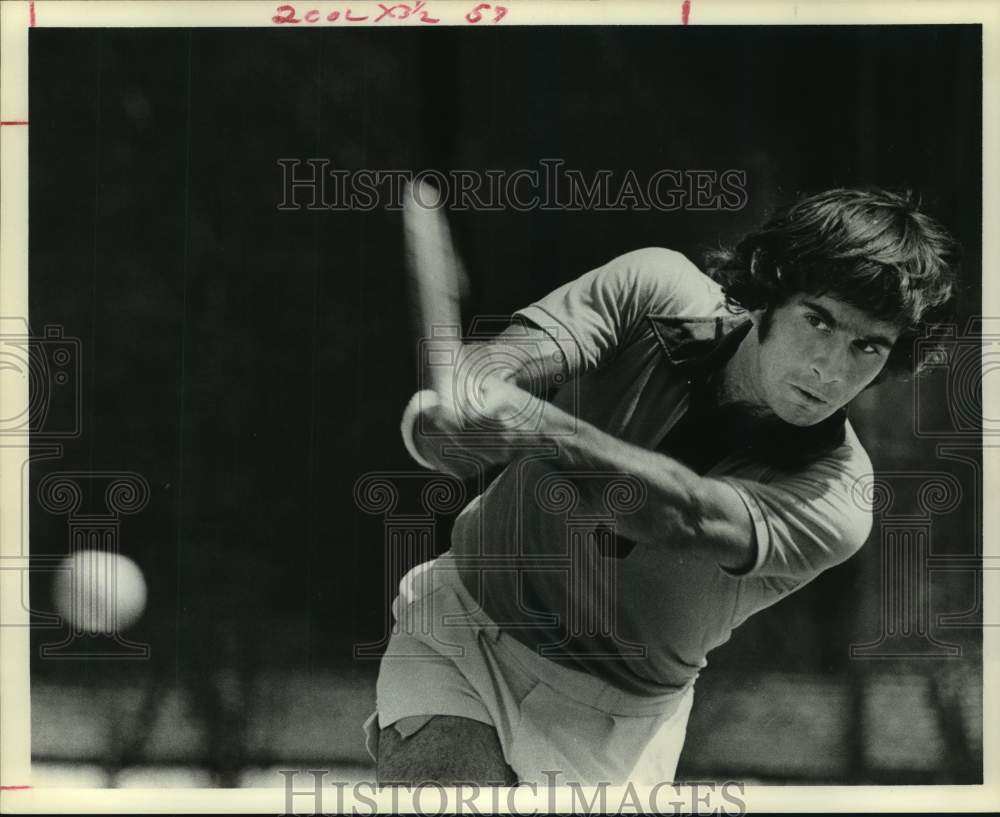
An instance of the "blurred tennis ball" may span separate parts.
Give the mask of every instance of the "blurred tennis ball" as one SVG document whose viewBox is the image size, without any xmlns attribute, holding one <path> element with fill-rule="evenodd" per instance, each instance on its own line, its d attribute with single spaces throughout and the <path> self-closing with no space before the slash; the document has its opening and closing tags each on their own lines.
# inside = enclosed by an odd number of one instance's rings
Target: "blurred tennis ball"
<svg viewBox="0 0 1000 817">
<path fill-rule="evenodd" d="M 75 553 L 63 560 L 53 580 L 52 597 L 56 611 L 71 624 L 90 634 L 108 634 L 128 628 L 138 620 L 144 611 L 147 597 L 147 587 L 142 571 L 134 561 L 120 554 L 94 550 L 84 550 Z"/>
</svg>

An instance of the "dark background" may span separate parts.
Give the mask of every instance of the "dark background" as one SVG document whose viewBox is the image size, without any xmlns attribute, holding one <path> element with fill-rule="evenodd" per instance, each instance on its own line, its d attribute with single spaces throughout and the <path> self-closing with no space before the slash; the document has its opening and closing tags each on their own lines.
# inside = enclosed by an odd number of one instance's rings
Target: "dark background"
<svg viewBox="0 0 1000 817">
<path fill-rule="evenodd" d="M 63 457 L 33 465 L 32 484 L 50 471 L 135 471 L 149 480 L 150 504 L 121 522 L 121 550 L 139 563 L 149 583 L 149 610 L 128 637 L 152 646 L 148 661 L 40 660 L 37 647 L 63 638 L 59 629 L 37 629 L 32 670 L 36 683 L 75 689 L 134 684 L 149 702 L 98 761 L 110 765 L 150 760 L 142 737 L 165 690 L 191 690 L 190 714 L 208 736 L 194 755 L 228 782 L 246 757 L 238 731 L 248 729 L 251 691 L 262 673 L 344 682 L 370 688 L 376 663 L 354 660 L 352 646 L 381 640 L 388 610 L 383 519 L 357 510 L 352 486 L 370 471 L 413 470 L 396 430 L 402 407 L 417 385 L 416 358 L 405 295 L 399 213 L 279 211 L 283 180 L 278 158 L 322 158 L 338 169 L 536 169 L 541 158 L 558 158 L 586 175 L 603 168 L 644 180 L 658 169 L 746 170 L 748 202 L 740 212 L 514 212 L 453 214 L 453 230 L 473 283 L 468 315 L 508 313 L 621 252 L 652 244 L 680 250 L 697 262 L 706 247 L 732 240 L 797 194 L 838 186 L 912 187 L 965 247 L 959 326 L 980 311 L 981 33 L 978 26 L 892 27 L 572 28 L 285 30 L 32 30 L 30 42 L 30 322 L 35 332 L 52 323 L 82 342 L 82 435 L 64 443 Z M 762 722 L 775 728 L 788 704 L 764 684 L 775 673 L 844 681 L 848 690 L 873 670 L 924 675 L 957 670 L 973 702 L 979 695 L 978 579 L 970 569 L 932 575 L 932 637 L 962 646 L 961 659 L 851 661 L 848 645 L 879 638 L 881 526 L 862 554 L 750 622 L 711 658 L 693 721 L 725 736 L 726 696 L 711 694 L 711 678 L 729 679 L 773 709 Z M 918 390 L 911 382 L 886 385 L 861 397 L 851 415 L 880 472 L 948 471 L 963 485 L 958 507 L 934 520 L 932 548 L 936 553 L 976 554 L 980 533 L 976 466 L 937 459 L 938 440 L 915 436 L 914 402 L 943 429 L 949 427 L 947 376 L 938 373 Z M 31 547 L 36 557 L 67 552 L 67 519 L 32 506 Z M 681 769 L 718 774 L 754 772 L 751 749 L 743 768 L 698 758 L 698 739 L 689 739 Z M 882 780 L 859 757 L 855 734 L 841 766 L 802 775 Z M 354 714 L 329 721 L 349 759 L 365 761 Z M 39 569 L 32 580 L 33 607 L 46 611 L 51 576 Z M 962 626 L 942 627 L 936 615 L 972 610 Z M 895 513 L 918 514 L 917 501 L 901 492 Z M 293 759 L 264 744 L 259 763 Z M 36 757 L 63 757 L 46 743 L 36 733 Z M 844 719 L 862 719 L 864 705 L 851 696 Z M 321 742 L 298 753 L 333 761 Z M 446 543 L 449 517 L 438 524 L 438 551 Z M 962 779 L 940 762 L 941 782 Z M 908 779 L 901 768 L 883 773 L 891 781 Z M 965 437 L 975 464 L 979 439 Z"/>
</svg>

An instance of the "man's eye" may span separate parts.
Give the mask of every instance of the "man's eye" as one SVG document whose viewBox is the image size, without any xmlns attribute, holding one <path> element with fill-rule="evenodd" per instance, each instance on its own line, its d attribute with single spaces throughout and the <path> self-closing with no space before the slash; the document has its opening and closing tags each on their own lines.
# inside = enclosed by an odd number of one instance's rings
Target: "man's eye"
<svg viewBox="0 0 1000 817">
<path fill-rule="evenodd" d="M 880 354 L 881 350 L 879 347 L 871 343 L 863 341 L 856 341 L 855 346 L 866 354 Z"/>
<path fill-rule="evenodd" d="M 813 314 L 807 314 L 806 319 L 812 326 L 823 331 L 829 330 L 829 326 L 820 316 Z"/>
</svg>

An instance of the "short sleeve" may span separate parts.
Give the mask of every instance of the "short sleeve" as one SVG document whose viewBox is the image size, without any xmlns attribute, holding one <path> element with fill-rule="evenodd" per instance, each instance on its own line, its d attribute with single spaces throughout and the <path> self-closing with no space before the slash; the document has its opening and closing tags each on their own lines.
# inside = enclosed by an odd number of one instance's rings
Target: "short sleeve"
<svg viewBox="0 0 1000 817">
<path fill-rule="evenodd" d="M 846 560 L 862 547 L 872 528 L 871 490 L 872 470 L 868 457 L 854 438 L 826 457 L 793 474 L 784 474 L 766 483 L 729 477 L 724 480 L 735 489 L 748 509 L 756 540 L 756 556 L 753 566 L 742 576 L 773 576 L 808 581 L 823 571 Z"/>
<path fill-rule="evenodd" d="M 643 317 L 649 314 L 704 316 L 717 312 L 722 300 L 718 286 L 680 253 L 661 248 L 646 248 L 624 254 L 564 285 L 515 314 L 547 332 L 560 347 L 573 374 L 580 374 L 598 367 L 629 341 Z"/>
</svg>

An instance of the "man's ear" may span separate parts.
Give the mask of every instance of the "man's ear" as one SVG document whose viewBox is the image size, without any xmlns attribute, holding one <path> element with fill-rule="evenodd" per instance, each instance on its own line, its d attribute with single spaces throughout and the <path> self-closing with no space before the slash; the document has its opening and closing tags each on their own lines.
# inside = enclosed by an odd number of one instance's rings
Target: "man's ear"
<svg viewBox="0 0 1000 817">
<path fill-rule="evenodd" d="M 772 320 L 774 307 L 769 306 L 760 309 L 748 310 L 748 314 L 754 325 L 758 343 L 763 342 L 769 334 Z"/>
</svg>

